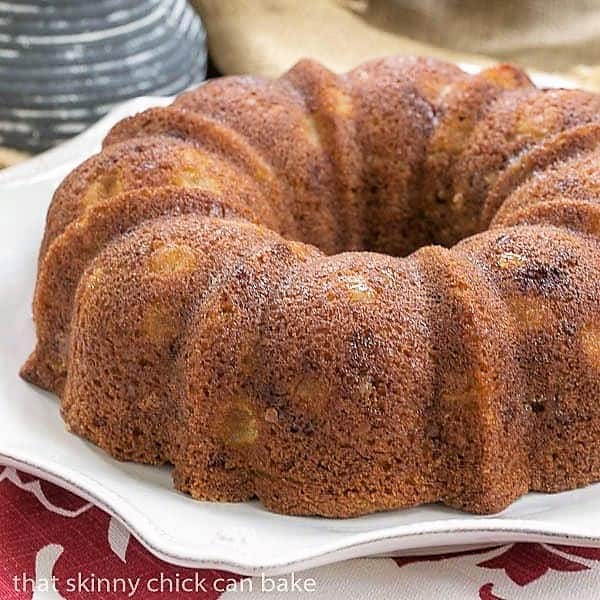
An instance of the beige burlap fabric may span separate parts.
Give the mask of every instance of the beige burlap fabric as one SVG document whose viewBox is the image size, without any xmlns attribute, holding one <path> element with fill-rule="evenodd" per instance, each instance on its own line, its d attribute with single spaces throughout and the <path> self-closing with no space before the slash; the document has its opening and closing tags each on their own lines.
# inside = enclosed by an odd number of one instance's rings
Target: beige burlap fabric
<svg viewBox="0 0 600 600">
<path fill-rule="evenodd" d="M 266 0 L 194 0 L 208 30 L 211 54 L 216 65 L 224 73 L 252 73 L 277 76 L 303 56 L 316 58 L 332 69 L 344 70 L 370 58 L 392 53 L 423 54 L 482 64 L 500 60 L 517 62 L 530 69 L 559 73 L 576 78 L 582 87 L 600 88 L 600 0 Z"/>
<path fill-rule="evenodd" d="M 16 164 L 28 158 L 27 154 L 10 149 L 0 147 L 0 169 Z"/>
</svg>

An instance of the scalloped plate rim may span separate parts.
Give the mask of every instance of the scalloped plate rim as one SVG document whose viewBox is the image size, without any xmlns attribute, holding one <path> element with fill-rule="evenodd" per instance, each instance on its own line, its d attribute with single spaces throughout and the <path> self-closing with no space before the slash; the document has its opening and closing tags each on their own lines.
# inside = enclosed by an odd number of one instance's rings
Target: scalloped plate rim
<svg viewBox="0 0 600 600">
<path fill-rule="evenodd" d="M 234 560 L 213 553 L 210 543 L 182 553 L 181 547 L 169 543 L 162 538 L 158 543 L 154 535 L 161 535 L 158 530 L 152 534 L 146 526 L 139 523 L 139 516 L 119 503 L 122 499 L 112 497 L 111 491 L 94 487 L 100 484 L 80 473 L 72 473 L 56 464 L 46 463 L 39 458 L 35 464 L 0 449 L 0 464 L 18 469 L 56 484 L 92 503 L 120 521 L 146 549 L 159 558 L 169 563 L 184 567 L 225 569 L 243 575 L 254 576 L 262 574 L 275 575 L 322 566 L 343 560 L 377 555 L 384 550 L 380 545 L 396 541 L 400 542 L 397 552 L 391 551 L 384 555 L 416 555 L 435 552 L 451 552 L 466 548 L 485 547 L 497 544 L 520 541 L 596 547 L 600 545 L 600 536 L 589 536 L 580 531 L 547 527 L 546 523 L 523 519 L 500 520 L 493 518 L 460 518 L 444 521 L 432 521 L 416 524 L 411 528 L 400 526 L 397 531 L 388 528 L 385 534 L 374 535 L 368 532 L 342 544 L 335 544 L 316 553 L 309 552 L 304 556 L 285 561 L 277 560 L 268 563 L 253 561 L 249 558 Z M 461 536 L 459 544 L 440 544 L 439 540 L 451 535 Z M 426 539 L 430 535 L 431 542 L 418 543 L 419 538 Z M 93 489 L 100 490 L 101 494 L 96 493 Z M 407 539 L 413 542 L 406 545 Z"/>
</svg>

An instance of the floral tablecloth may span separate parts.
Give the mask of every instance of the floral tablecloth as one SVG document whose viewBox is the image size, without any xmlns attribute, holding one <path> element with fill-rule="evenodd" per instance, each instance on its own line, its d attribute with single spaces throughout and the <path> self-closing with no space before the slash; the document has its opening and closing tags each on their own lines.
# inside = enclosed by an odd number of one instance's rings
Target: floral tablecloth
<svg viewBox="0 0 600 600">
<path fill-rule="evenodd" d="M 169 565 L 152 556 L 129 533 L 120 522 L 96 507 L 63 489 L 0 464 L 0 599 L 29 598 L 44 600 L 87 598 L 121 599 L 186 598 L 208 599 L 301 597 L 328 600 L 366 599 L 370 600 L 437 599 L 504 599 L 583 600 L 600 598 L 600 549 L 532 543 L 520 543 L 441 555 L 404 558 L 384 558 L 355 560 L 280 577 L 262 577 L 246 578 L 222 571 L 186 569 Z"/>
</svg>

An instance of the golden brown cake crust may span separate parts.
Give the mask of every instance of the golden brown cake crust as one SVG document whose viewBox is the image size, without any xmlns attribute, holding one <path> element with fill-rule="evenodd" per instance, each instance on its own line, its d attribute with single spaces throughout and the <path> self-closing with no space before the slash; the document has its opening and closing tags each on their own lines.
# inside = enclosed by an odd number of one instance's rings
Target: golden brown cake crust
<svg viewBox="0 0 600 600">
<path fill-rule="evenodd" d="M 431 59 L 389 56 L 338 75 L 307 59 L 280 78 L 230 77 L 212 81 L 178 97 L 170 107 L 149 110 L 119 122 L 107 135 L 101 152 L 73 171 L 58 188 L 49 209 L 33 306 L 39 344 L 21 372 L 25 378 L 58 394 L 67 427 L 122 460 L 174 464 L 174 486 L 200 500 L 241 501 L 258 497 L 268 509 L 284 513 L 342 517 L 433 502 L 479 513 L 497 512 L 529 490 L 558 492 L 600 480 L 600 97 L 580 90 L 538 90 L 519 68 L 503 64 L 470 76 L 452 65 Z"/>
</svg>

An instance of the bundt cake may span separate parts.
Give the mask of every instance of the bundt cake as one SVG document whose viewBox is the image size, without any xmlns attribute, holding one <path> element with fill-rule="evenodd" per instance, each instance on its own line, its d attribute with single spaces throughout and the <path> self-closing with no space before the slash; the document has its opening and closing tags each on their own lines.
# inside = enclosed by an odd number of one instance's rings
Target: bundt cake
<svg viewBox="0 0 600 600">
<path fill-rule="evenodd" d="M 21 372 L 25 379 L 58 394 L 66 426 L 119 459 L 173 464 L 175 487 L 203 500 L 236 501 L 258 498 L 274 512 L 342 517 L 436 501 L 479 514 L 498 511 L 529 490 L 552 492 L 600 480 L 600 96 L 582 91 L 537 89 L 519 68 L 503 64 L 470 76 L 455 66 L 431 59 L 392 57 L 370 62 L 340 76 L 305 59 L 276 81 L 244 76 L 220 78 L 179 96 L 169 107 L 151 109 L 119 122 L 107 135 L 102 151 L 74 170 L 57 189 L 48 213 L 33 307 L 39 343 Z"/>
</svg>

